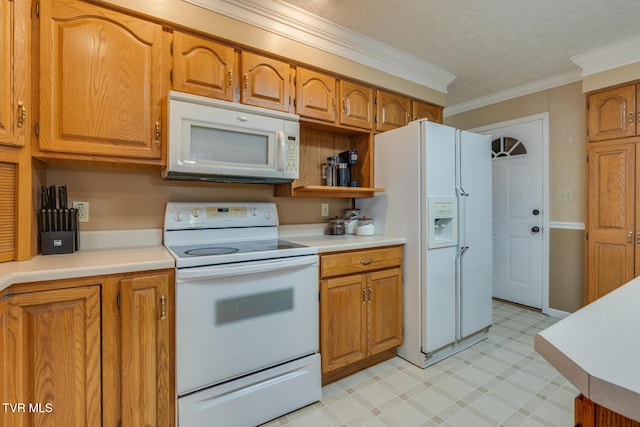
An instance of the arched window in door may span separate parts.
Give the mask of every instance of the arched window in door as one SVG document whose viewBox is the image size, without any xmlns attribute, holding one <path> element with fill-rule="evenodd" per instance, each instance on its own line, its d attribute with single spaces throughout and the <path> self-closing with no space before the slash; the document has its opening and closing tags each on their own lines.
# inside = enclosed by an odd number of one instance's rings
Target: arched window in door
<svg viewBox="0 0 640 427">
<path fill-rule="evenodd" d="M 492 158 L 507 157 L 518 155 L 527 154 L 526 148 L 521 141 L 511 137 L 502 137 L 492 141 Z"/>
</svg>

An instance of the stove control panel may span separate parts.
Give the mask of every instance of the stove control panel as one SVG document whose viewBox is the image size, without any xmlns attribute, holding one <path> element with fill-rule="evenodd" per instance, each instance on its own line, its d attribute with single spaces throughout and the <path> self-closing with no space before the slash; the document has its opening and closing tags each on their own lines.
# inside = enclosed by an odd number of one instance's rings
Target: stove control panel
<svg viewBox="0 0 640 427">
<path fill-rule="evenodd" d="M 166 208 L 164 230 L 173 230 L 203 228 L 222 228 L 268 226 L 277 226 L 279 222 L 275 203 L 269 202 L 244 203 L 234 202 L 196 203 L 184 202 L 168 202 Z"/>
</svg>

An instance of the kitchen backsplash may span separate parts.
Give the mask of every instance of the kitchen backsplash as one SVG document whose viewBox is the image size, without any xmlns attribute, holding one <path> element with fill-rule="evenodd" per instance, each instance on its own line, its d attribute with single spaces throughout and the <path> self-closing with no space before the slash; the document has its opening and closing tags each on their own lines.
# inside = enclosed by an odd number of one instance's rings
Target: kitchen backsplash
<svg viewBox="0 0 640 427">
<path fill-rule="evenodd" d="M 46 185 L 65 183 L 69 189 L 69 204 L 73 201 L 84 201 L 90 204 L 90 211 L 89 223 L 80 223 L 80 230 L 105 230 L 162 228 L 165 205 L 167 201 L 274 201 L 277 206 L 281 224 L 297 224 L 327 222 L 330 217 L 341 216 L 346 208 L 350 207 L 350 199 L 298 199 L 282 197 L 273 197 L 273 185 L 234 184 L 166 181 L 161 179 L 159 170 L 131 169 L 116 167 L 84 167 L 57 165 L 49 165 L 46 169 Z M 321 217 L 321 202 L 329 202 L 329 217 Z"/>
</svg>

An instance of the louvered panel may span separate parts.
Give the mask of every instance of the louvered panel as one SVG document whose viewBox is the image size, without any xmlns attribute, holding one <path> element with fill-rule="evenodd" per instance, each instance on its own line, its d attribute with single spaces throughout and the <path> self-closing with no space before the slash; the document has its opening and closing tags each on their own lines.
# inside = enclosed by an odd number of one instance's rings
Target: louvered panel
<svg viewBox="0 0 640 427">
<path fill-rule="evenodd" d="M 16 220 L 17 204 L 17 196 L 16 192 L 17 182 L 17 169 L 15 164 L 10 163 L 0 162 L 0 262 L 15 260 L 16 256 L 16 232 L 17 224 Z"/>
</svg>

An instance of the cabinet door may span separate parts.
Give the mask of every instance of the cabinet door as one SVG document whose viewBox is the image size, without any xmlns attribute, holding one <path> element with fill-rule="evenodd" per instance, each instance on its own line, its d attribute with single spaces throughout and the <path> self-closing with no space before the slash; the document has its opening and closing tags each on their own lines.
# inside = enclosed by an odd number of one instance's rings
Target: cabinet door
<svg viewBox="0 0 640 427">
<path fill-rule="evenodd" d="M 17 216 L 18 212 L 18 178 L 19 166 L 14 159 L 4 159 L 0 151 L 0 200 L 2 200 L 3 207 L 0 211 L 0 262 L 11 261 L 16 259 L 18 250 L 17 246 L 18 220 Z"/>
<path fill-rule="evenodd" d="M 0 70 L 3 70 L 0 74 L 0 145 L 23 146 L 25 142 L 25 130 L 28 126 L 26 119 L 28 98 L 27 83 L 30 72 L 27 62 L 28 53 L 30 48 L 26 43 L 30 39 L 27 35 L 27 20 L 29 16 L 26 10 L 27 0 L 14 0 L 0 2 Z"/>
<path fill-rule="evenodd" d="M 592 94 L 588 96 L 588 137 L 590 141 L 595 141 L 620 138 L 632 136 L 636 134 L 636 85 L 629 85 Z"/>
<path fill-rule="evenodd" d="M 172 346 L 170 342 L 170 327 L 173 317 L 171 306 L 172 299 L 169 293 L 169 278 L 167 274 L 158 274 L 124 279 L 120 281 L 121 303 L 121 370 L 122 392 L 121 396 L 122 426 L 173 426 L 173 393 L 171 385 L 172 364 L 170 360 Z"/>
<path fill-rule="evenodd" d="M 336 106 L 337 98 L 337 81 L 335 77 L 310 70 L 298 66 L 296 74 L 296 113 L 302 116 L 325 121 L 335 123 L 337 116 Z"/>
<path fill-rule="evenodd" d="M 9 425 L 47 425 L 80 427 L 101 425 L 101 392 L 100 285 L 61 289 L 15 295 L 8 299 L 7 337 L 9 350 L 6 361 L 12 370 L 8 380 L 9 395 L 2 396 L 4 402 L 32 404 L 32 411 L 9 414 Z"/>
<path fill-rule="evenodd" d="M 290 64 L 263 56 L 247 52 L 241 52 L 241 63 L 243 78 L 241 97 L 241 102 L 247 104 L 286 112 L 290 112 L 290 103 L 291 69 Z"/>
<path fill-rule="evenodd" d="M 347 81 L 339 81 L 341 103 L 340 110 L 340 124 L 367 129 L 373 129 L 373 108 L 374 92 L 372 88 Z"/>
<path fill-rule="evenodd" d="M 320 333 L 321 337 L 320 349 L 322 362 L 322 372 L 325 373 L 348 365 L 365 358 L 367 354 L 366 343 L 366 313 L 367 309 L 365 279 L 364 275 L 354 275 L 340 278 L 321 280 L 321 329 Z"/>
<path fill-rule="evenodd" d="M 443 111 L 441 107 L 431 104 L 418 101 L 412 101 L 412 120 L 416 120 L 424 118 L 432 122 L 442 124 L 443 120 Z"/>
<path fill-rule="evenodd" d="M 14 377 L 14 368 L 9 359 L 9 352 L 14 350 L 9 348 L 8 325 L 7 297 L 0 299 L 0 394 L 3 398 L 3 402 L 8 402 L 7 397 L 12 396 L 10 388 L 9 380 Z M 5 426 L 12 426 L 18 424 L 13 421 L 11 419 L 10 411 L 2 410 L 4 411 L 0 411 L 0 425 Z"/>
<path fill-rule="evenodd" d="M 376 131 L 385 131 L 406 125 L 409 121 L 410 117 L 411 101 L 403 96 L 390 93 L 384 91 L 378 90 L 376 94 Z"/>
<path fill-rule="evenodd" d="M 368 278 L 368 303 L 369 307 L 367 319 L 368 340 L 369 354 L 373 355 L 398 346 L 402 343 L 402 277 L 400 268 L 371 272 Z"/>
<path fill-rule="evenodd" d="M 588 198 L 587 285 L 584 302 L 589 303 L 634 278 L 634 250 L 636 242 L 635 229 L 635 201 L 636 193 L 635 178 L 636 152 L 634 144 L 619 144 L 606 146 L 589 148 L 588 153 Z"/>
<path fill-rule="evenodd" d="M 178 31 L 173 31 L 172 52 L 173 62 L 172 85 L 173 90 L 204 96 L 233 101 L 233 79 L 235 75 L 234 70 L 234 48 L 204 38 L 198 37 Z"/>
<path fill-rule="evenodd" d="M 63 153 L 138 158 L 161 159 L 160 137 L 162 50 L 162 26 L 85 2 L 69 0 L 43 0 L 41 4 L 40 53 L 40 131 L 38 141 L 40 150 Z"/>
</svg>

